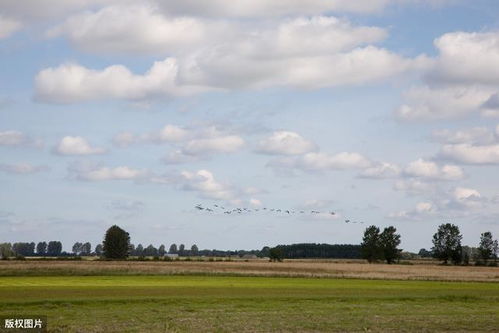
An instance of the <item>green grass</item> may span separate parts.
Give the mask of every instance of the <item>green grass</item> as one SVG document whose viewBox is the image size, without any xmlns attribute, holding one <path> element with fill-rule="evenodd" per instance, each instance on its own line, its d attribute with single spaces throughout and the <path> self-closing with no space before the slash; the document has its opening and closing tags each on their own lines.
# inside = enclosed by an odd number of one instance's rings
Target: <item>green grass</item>
<svg viewBox="0 0 499 333">
<path fill-rule="evenodd" d="M 247 332 L 289 331 L 294 332 L 339 331 L 416 332 L 455 331 L 497 332 L 499 328 L 499 283 L 491 283 L 325 279 L 203 276 L 72 276 L 68 277 L 42 276 L 38 277 L 0 277 L 0 315 L 47 314 L 49 321 L 49 330 L 56 332 Z"/>
</svg>

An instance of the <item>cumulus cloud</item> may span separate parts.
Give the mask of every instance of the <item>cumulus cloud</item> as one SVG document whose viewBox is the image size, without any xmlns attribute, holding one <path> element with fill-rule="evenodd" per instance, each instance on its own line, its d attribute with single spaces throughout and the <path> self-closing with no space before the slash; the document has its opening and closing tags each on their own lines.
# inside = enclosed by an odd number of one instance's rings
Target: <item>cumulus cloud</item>
<svg viewBox="0 0 499 333">
<path fill-rule="evenodd" d="M 49 37 L 65 36 L 74 44 L 85 51 L 105 53 L 137 53 L 168 54 L 181 52 L 211 40 L 213 36 L 220 35 L 227 29 L 226 24 L 219 22 L 209 22 L 196 18 L 183 16 L 179 17 L 168 17 L 159 12 L 149 3 L 141 4 L 122 4 L 105 7 L 94 12 L 86 11 L 70 17 L 62 24 L 52 29 L 47 33 Z"/>
<path fill-rule="evenodd" d="M 423 181 L 419 179 L 415 179 L 411 178 L 412 179 L 404 179 L 396 181 L 393 188 L 398 191 L 402 191 L 410 195 L 416 195 L 427 194 L 433 192 L 436 188 L 435 184 L 430 182 Z"/>
<path fill-rule="evenodd" d="M 67 136 L 62 138 L 58 145 L 56 146 L 54 150 L 57 154 L 64 155 L 84 155 L 101 154 L 105 153 L 105 149 L 96 147 L 92 147 L 83 137 L 75 136 Z"/>
<path fill-rule="evenodd" d="M 433 65 L 426 76 L 427 85 L 413 88 L 406 93 L 406 102 L 396 110 L 396 115 L 400 118 L 406 120 L 428 120 L 454 118 L 462 117 L 476 112 L 484 116 L 499 116 L 495 97 L 499 86 L 499 70 L 496 65 L 499 61 L 499 32 L 451 32 L 437 38 L 434 43 L 438 53 Z"/>
<path fill-rule="evenodd" d="M 434 162 L 426 161 L 422 159 L 417 160 L 412 162 L 404 169 L 404 175 L 410 177 L 425 179 L 440 180 L 459 180 L 464 177 L 464 173 L 462 169 L 458 166 L 454 165 L 446 165 L 440 166 Z"/>
<path fill-rule="evenodd" d="M 459 144 L 453 145 L 443 145 L 440 150 L 439 155 L 442 158 L 449 159 L 459 163 L 470 164 L 499 164 L 499 144 L 483 145 Z"/>
<path fill-rule="evenodd" d="M 332 154 L 319 152 L 312 152 L 300 156 L 292 157 L 286 157 L 280 158 L 270 161 L 268 165 L 275 168 L 281 168 L 298 169 L 309 172 L 318 171 L 350 169 L 363 169 L 368 167 L 371 165 L 371 161 L 362 155 L 358 153 L 344 152 L 336 154 Z"/>
<path fill-rule="evenodd" d="M 297 133 L 289 131 L 276 131 L 266 138 L 261 140 L 258 144 L 256 151 L 260 153 L 274 155 L 299 155 L 318 150 L 317 145 L 313 142 L 304 138 Z"/>
<path fill-rule="evenodd" d="M 20 174 L 31 174 L 50 170 L 47 166 L 43 165 L 33 165 L 29 163 L 6 164 L 3 163 L 1 164 L 0 165 L 0 171 L 7 172 L 5 173 Z"/>
<path fill-rule="evenodd" d="M 405 103 L 394 112 L 399 119 L 408 121 L 421 120 L 433 120 L 463 117 L 480 111 L 483 104 L 488 100 L 495 89 L 490 87 L 484 87 L 475 85 L 467 86 L 457 85 L 459 86 L 452 86 L 432 87 L 428 86 L 414 87 L 405 93 Z"/>
<path fill-rule="evenodd" d="M 39 148 L 43 146 L 43 142 L 39 139 L 34 139 L 27 135 L 19 131 L 15 130 L 9 130 L 5 131 L 0 131 L 0 146 L 30 146 Z"/>
<path fill-rule="evenodd" d="M 439 53 L 438 61 L 435 70 L 431 72 L 431 79 L 454 83 L 476 84 L 476 83 L 497 85 L 499 82 L 499 69 L 496 65 L 499 61 L 499 32 L 485 32 L 481 33 L 473 32 L 455 32 L 448 33 L 435 40 L 435 45 Z"/>
<path fill-rule="evenodd" d="M 78 162 L 73 164 L 68 167 L 70 177 L 75 179 L 89 181 L 125 180 L 144 180 L 151 176 L 149 171 L 142 169 L 137 169 L 127 166 L 108 167 L 89 163 Z"/>
<path fill-rule="evenodd" d="M 408 210 L 404 210 L 389 214 L 389 217 L 393 219 L 412 220 L 416 220 L 436 214 L 438 208 L 431 202 L 419 202 L 414 209 Z"/>
<path fill-rule="evenodd" d="M 237 196 L 234 189 L 231 185 L 222 183 L 217 181 L 214 176 L 213 173 L 207 170 L 200 170 L 196 172 L 185 171 L 181 172 L 181 189 L 189 191 L 196 191 L 203 197 L 209 199 L 213 199 L 230 201 L 237 199 Z"/>
<path fill-rule="evenodd" d="M 35 99 L 43 102 L 60 103 L 71 103 L 95 100 L 110 99 L 119 99 L 136 100 L 159 97 L 185 96 L 208 89 L 186 85 L 178 85 L 176 81 L 178 69 L 177 60 L 173 58 L 168 58 L 163 61 L 156 61 L 149 70 L 142 75 L 133 73 L 123 65 L 113 65 L 100 70 L 89 69 L 77 64 L 64 64 L 54 68 L 45 68 L 35 76 Z"/>
<path fill-rule="evenodd" d="M 380 162 L 382 163 L 377 163 L 372 166 L 367 168 L 360 173 L 359 177 L 363 178 L 378 179 L 395 178 L 399 176 L 401 172 L 400 167 L 394 164 L 389 163 L 385 162 Z"/>
<path fill-rule="evenodd" d="M 182 152 L 188 155 L 203 155 L 213 153 L 232 153 L 237 151 L 243 147 L 245 142 L 241 137 L 234 135 L 229 135 L 225 136 L 222 136 L 210 138 L 196 139 L 190 141 L 183 147 Z"/>
<path fill-rule="evenodd" d="M 432 136 L 433 140 L 439 142 L 447 144 L 461 144 L 465 143 L 470 144 L 488 144 L 494 142 L 496 139 L 494 133 L 487 128 L 483 127 L 475 127 L 473 128 L 453 131 L 445 129 L 433 131 Z"/>
<path fill-rule="evenodd" d="M 164 37 L 187 42 L 191 39 L 189 34 L 202 35 L 194 38 L 191 50 L 183 51 L 171 46 L 177 52 L 167 52 L 170 57 L 156 63 L 144 74 L 134 74 L 125 66 L 115 65 L 102 69 L 90 69 L 77 64 L 65 64 L 58 67 L 44 69 L 35 77 L 36 99 L 44 102 L 65 103 L 105 99 L 120 99 L 137 100 L 186 96 L 215 89 L 231 90 L 236 89 L 258 89 L 276 86 L 285 86 L 306 89 L 362 84 L 385 79 L 410 71 L 426 68 L 430 62 L 423 56 L 413 59 L 402 57 L 385 49 L 370 45 L 383 39 L 386 35 L 385 30 L 375 27 L 353 26 L 348 20 L 324 16 L 316 16 L 308 18 L 281 19 L 276 25 L 265 24 L 259 29 L 250 29 L 244 24 L 232 22 L 233 27 L 220 29 L 221 33 L 213 33 L 207 38 L 203 37 L 206 32 L 201 22 L 182 17 L 180 25 L 200 25 L 199 29 L 173 28 Z M 155 47 L 170 47 L 168 42 L 154 39 L 150 36 L 161 36 L 151 24 L 167 24 L 163 20 L 173 20 L 154 16 L 139 32 L 134 25 L 117 23 L 113 20 L 102 19 L 99 13 L 89 14 L 98 16 L 94 19 L 86 18 L 89 23 L 76 24 L 75 38 L 89 47 L 94 38 L 97 48 L 143 48 L 145 52 Z M 114 24 L 119 25 L 111 29 L 93 27 L 100 22 L 105 25 Z M 134 44 L 125 41 L 131 38 L 137 39 Z M 189 38 L 182 39 L 182 34 L 187 34 Z M 109 8 L 105 11 L 115 15 Z M 117 38 L 122 35 L 127 38 Z"/>
</svg>

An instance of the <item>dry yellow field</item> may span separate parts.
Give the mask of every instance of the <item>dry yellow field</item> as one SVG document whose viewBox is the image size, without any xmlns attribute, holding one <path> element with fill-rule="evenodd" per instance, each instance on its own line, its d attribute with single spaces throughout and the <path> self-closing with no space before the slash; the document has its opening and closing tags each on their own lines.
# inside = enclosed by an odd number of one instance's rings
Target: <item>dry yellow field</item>
<svg viewBox="0 0 499 333">
<path fill-rule="evenodd" d="M 361 261 L 347 261 L 337 260 L 333 261 L 305 260 L 289 260 L 279 263 L 274 263 L 262 260 L 238 261 L 169 261 L 92 261 L 88 260 L 76 261 L 46 261 L 29 260 L 25 261 L 0 261 L 0 276 L 27 275 L 160 275 L 189 274 L 214 275 L 271 276 L 294 277 L 358 278 L 363 279 L 423 280 L 446 281 L 470 281 L 499 282 L 499 267 L 453 266 L 447 266 L 439 265 L 435 262 L 417 262 L 411 265 L 368 264 Z"/>
</svg>

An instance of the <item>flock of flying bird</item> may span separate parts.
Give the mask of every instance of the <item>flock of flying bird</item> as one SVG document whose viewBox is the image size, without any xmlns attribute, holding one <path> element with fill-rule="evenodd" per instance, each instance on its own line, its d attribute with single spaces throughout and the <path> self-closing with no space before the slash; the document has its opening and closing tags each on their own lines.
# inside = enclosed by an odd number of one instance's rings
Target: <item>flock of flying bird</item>
<svg viewBox="0 0 499 333">
<path fill-rule="evenodd" d="M 319 211 L 313 210 L 296 210 L 273 208 L 269 208 L 265 207 L 259 208 L 227 208 L 221 205 L 215 204 L 211 206 L 204 206 L 201 204 L 196 204 L 195 209 L 209 213 L 222 213 L 227 215 L 236 214 L 243 214 L 255 212 L 259 212 L 280 213 L 285 215 L 300 214 L 309 214 L 313 215 L 320 214 L 328 214 L 336 217 L 336 212 L 332 211 L 327 212 L 327 213 Z M 364 224 L 364 221 L 355 221 L 348 219 L 344 220 L 345 223 L 357 223 Z"/>
</svg>

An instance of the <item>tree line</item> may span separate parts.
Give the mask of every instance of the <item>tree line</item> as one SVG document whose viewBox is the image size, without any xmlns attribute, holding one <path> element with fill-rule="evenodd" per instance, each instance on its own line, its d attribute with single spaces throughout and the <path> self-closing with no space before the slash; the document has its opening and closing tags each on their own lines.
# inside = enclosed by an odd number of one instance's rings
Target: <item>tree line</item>
<svg viewBox="0 0 499 333">
<path fill-rule="evenodd" d="M 499 253 L 499 248 L 498 239 L 494 240 L 491 232 L 485 232 L 481 234 L 480 241 L 477 248 L 471 248 L 461 244 L 462 236 L 458 226 L 449 223 L 439 225 L 436 233 L 432 237 L 433 246 L 430 251 L 422 248 L 419 252 L 420 257 L 432 257 L 441 260 L 445 264 L 451 263 L 456 265 L 461 264 L 469 264 L 470 260 L 474 260 L 476 265 L 485 265 L 489 264 L 496 265 Z M 402 250 L 398 248 L 401 241 L 401 235 L 396 233 L 396 228 L 392 226 L 386 228 L 381 232 L 377 226 L 372 225 L 365 229 L 361 247 L 362 258 L 367 259 L 369 263 L 383 260 L 390 264 L 400 258 Z"/>
</svg>

